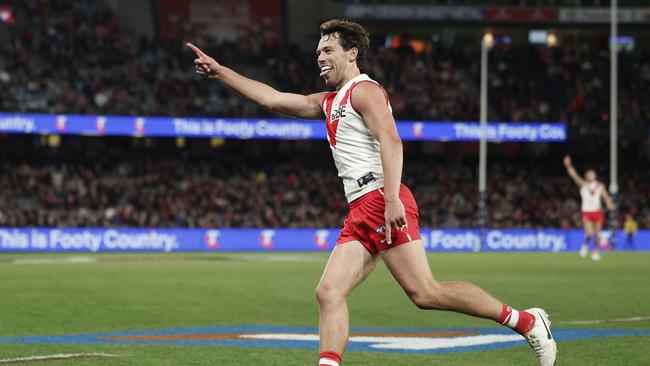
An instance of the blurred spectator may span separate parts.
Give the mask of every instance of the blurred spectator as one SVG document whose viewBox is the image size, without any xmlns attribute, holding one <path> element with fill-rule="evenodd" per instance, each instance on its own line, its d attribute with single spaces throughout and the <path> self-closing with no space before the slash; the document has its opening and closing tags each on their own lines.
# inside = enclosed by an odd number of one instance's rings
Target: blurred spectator
<svg viewBox="0 0 650 366">
<path fill-rule="evenodd" d="M 626 213 L 625 218 L 624 226 L 624 230 L 626 237 L 625 249 L 634 250 L 634 241 L 636 234 L 638 230 L 638 225 L 631 213 Z"/>
</svg>

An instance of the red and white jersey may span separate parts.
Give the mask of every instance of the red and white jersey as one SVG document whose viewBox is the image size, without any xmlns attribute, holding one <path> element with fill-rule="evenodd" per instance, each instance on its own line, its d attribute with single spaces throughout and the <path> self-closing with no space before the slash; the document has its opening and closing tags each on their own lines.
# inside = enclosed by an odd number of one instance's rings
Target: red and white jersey
<svg viewBox="0 0 650 366">
<path fill-rule="evenodd" d="M 601 203 L 604 186 L 603 184 L 597 181 L 593 181 L 591 182 L 585 182 L 580 189 L 580 193 L 582 201 L 582 212 L 596 212 L 602 210 Z"/>
<path fill-rule="evenodd" d="M 362 82 L 370 82 L 380 85 L 365 74 L 360 74 L 346 83 L 339 91 L 329 93 L 324 97 L 321 106 L 325 114 L 328 134 L 328 140 L 339 175 L 343 180 L 345 194 L 348 202 L 352 201 L 375 189 L 383 187 L 384 183 L 384 176 L 380 152 L 380 143 L 367 127 L 361 115 L 353 108 L 352 91 L 355 86 Z"/>
</svg>

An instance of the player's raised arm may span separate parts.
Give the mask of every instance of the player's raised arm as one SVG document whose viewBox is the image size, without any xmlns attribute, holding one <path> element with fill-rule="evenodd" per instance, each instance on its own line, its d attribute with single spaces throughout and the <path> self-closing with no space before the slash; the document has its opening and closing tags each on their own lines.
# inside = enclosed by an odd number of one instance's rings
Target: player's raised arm
<svg viewBox="0 0 650 366">
<path fill-rule="evenodd" d="M 576 171 L 572 164 L 571 157 L 567 155 L 568 156 L 565 156 L 563 161 L 566 168 L 567 172 L 569 175 L 580 188 L 584 185 L 585 181 Z"/>
<path fill-rule="evenodd" d="M 602 199 L 604 202 L 608 211 L 612 211 L 613 209 L 613 204 L 610 196 L 605 185 L 601 183 L 602 189 L 601 187 L 602 195 Z"/>
<path fill-rule="evenodd" d="M 380 86 L 371 82 L 363 82 L 355 86 L 352 92 L 351 99 L 353 108 L 361 114 L 370 132 L 376 137 L 380 144 L 380 151 L 384 176 L 384 189 L 386 232 L 387 243 L 391 244 L 391 230 L 399 230 L 407 223 L 405 209 L 399 198 L 403 161 L 403 152 L 401 139 L 397 131 L 395 122 L 389 107 L 384 93 Z"/>
<path fill-rule="evenodd" d="M 192 50 L 197 57 L 194 61 L 197 74 L 209 79 L 216 79 L 235 92 L 265 108 L 274 112 L 305 119 L 323 119 L 323 114 L 320 106 L 323 96 L 327 93 L 318 93 L 307 95 L 280 92 L 270 86 L 246 77 L 220 64 L 213 58 L 204 53 L 203 51 L 191 43 L 185 45 Z"/>
</svg>

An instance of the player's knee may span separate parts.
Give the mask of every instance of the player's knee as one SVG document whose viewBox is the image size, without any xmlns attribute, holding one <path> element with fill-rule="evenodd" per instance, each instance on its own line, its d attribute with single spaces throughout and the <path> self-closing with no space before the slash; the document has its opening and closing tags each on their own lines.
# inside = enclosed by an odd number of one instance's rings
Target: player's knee
<svg viewBox="0 0 650 366">
<path fill-rule="evenodd" d="M 336 304 L 345 301 L 345 296 L 338 290 L 333 286 L 325 284 L 319 284 L 316 289 L 316 297 L 318 301 L 321 306 L 327 306 Z"/>
<path fill-rule="evenodd" d="M 444 302 L 441 293 L 433 288 L 429 289 L 419 290 L 409 294 L 410 299 L 414 305 L 421 309 L 436 310 L 440 310 L 445 309 Z"/>
</svg>

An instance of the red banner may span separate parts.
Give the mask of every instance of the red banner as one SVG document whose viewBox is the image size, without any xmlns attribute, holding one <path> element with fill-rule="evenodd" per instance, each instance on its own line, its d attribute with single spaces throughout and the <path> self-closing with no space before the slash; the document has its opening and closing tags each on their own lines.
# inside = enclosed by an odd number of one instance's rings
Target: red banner
<svg viewBox="0 0 650 366">
<path fill-rule="evenodd" d="M 282 30 L 282 5 L 281 0 L 267 0 L 263 1 L 247 0 L 157 0 L 161 32 L 165 36 L 184 34 L 212 36 L 211 37 L 236 41 L 252 37 L 262 37 L 268 42 L 282 42 L 283 37 Z"/>
<path fill-rule="evenodd" d="M 555 22 L 558 18 L 558 13 L 557 8 L 535 7 L 485 7 L 485 21 L 508 22 Z"/>
</svg>

